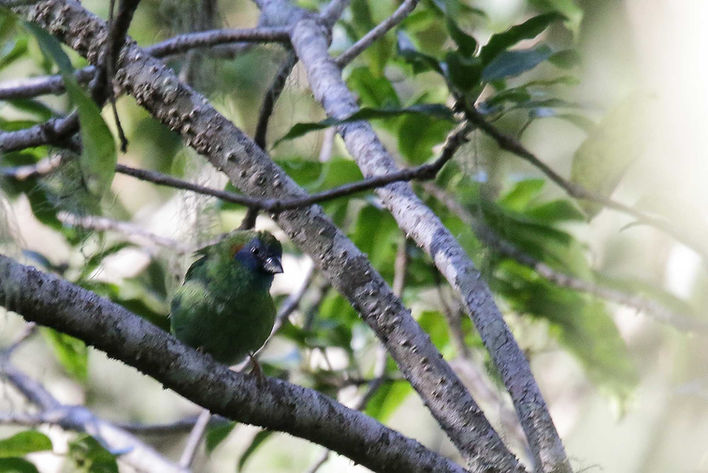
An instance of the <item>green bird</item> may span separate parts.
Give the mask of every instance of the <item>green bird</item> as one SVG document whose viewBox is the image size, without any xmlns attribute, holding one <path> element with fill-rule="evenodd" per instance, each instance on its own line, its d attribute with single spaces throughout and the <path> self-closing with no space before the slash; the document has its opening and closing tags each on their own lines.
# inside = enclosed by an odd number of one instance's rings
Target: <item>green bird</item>
<svg viewBox="0 0 708 473">
<path fill-rule="evenodd" d="M 218 361 L 231 365 L 252 354 L 263 345 L 270 334 L 274 324 L 276 309 L 269 292 L 275 274 L 283 272 L 281 264 L 282 246 L 269 232 L 234 231 L 221 241 L 198 251 L 201 256 L 187 271 L 183 285 L 176 292 L 171 303 L 171 332 L 185 344 L 208 353 Z M 260 371 L 254 361 L 254 371 Z"/>
</svg>

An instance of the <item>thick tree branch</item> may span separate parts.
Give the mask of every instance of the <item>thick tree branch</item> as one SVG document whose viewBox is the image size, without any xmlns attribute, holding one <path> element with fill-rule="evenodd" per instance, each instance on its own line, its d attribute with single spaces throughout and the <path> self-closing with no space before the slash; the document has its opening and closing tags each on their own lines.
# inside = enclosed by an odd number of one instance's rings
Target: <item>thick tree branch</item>
<svg viewBox="0 0 708 473">
<path fill-rule="evenodd" d="M 172 336 L 118 305 L 57 277 L 49 275 L 0 255 L 0 303 L 9 310 L 15 311 L 26 319 L 51 327 L 76 337 L 149 375 L 192 401 L 228 418 L 285 432 L 316 442 L 342 454 L 373 470 L 383 472 L 418 471 L 464 472 L 461 467 L 357 411 L 349 409 L 320 393 L 276 379 L 268 378 L 260 383 L 253 377 L 234 372 L 205 355 L 182 344 Z"/>
<path fill-rule="evenodd" d="M 402 229 L 428 252 L 438 268 L 460 295 L 513 400 L 538 465 L 541 471 L 558 473 L 571 471 L 565 451 L 527 361 L 512 335 L 493 299 L 491 291 L 463 249 L 434 213 L 422 203 L 407 184 L 397 183 L 378 189 L 377 192 Z M 323 106 L 329 117 L 344 119 L 359 110 L 355 98 L 342 79 L 340 69 L 327 53 L 328 43 L 325 29 L 315 19 L 305 18 L 296 23 L 292 29 L 291 42 L 308 74 L 309 82 L 316 98 Z M 351 154 L 367 177 L 395 172 L 397 168 L 393 159 L 378 138 L 369 123 L 361 122 L 339 124 L 338 130 Z M 469 458 L 474 456 L 462 451 Z M 271 0 L 276 3 L 284 0 Z"/>
<path fill-rule="evenodd" d="M 524 471 L 515 459 L 505 448 L 457 377 L 432 344 L 429 338 L 361 252 L 332 223 L 318 206 L 282 212 L 275 217 L 277 222 L 299 248 L 309 254 L 334 286 L 346 296 L 365 321 L 383 342 L 405 376 L 424 400 L 433 414 L 467 454 L 474 457 L 474 471 Z M 180 133 L 186 142 L 226 174 L 234 185 L 253 197 L 288 198 L 304 196 L 304 192 L 258 147 L 240 130 L 213 109 L 204 98 L 177 80 L 172 71 L 131 43 L 123 48 L 115 79 L 158 119 Z M 104 34 L 105 25 L 74 1 L 47 0 L 27 9 L 21 8 L 16 10 L 57 36 L 80 54 L 95 62 L 97 51 L 93 38 Z M 69 34 L 80 26 L 83 35 Z M 288 19 L 297 19 L 297 15 L 289 15 Z"/>
</svg>

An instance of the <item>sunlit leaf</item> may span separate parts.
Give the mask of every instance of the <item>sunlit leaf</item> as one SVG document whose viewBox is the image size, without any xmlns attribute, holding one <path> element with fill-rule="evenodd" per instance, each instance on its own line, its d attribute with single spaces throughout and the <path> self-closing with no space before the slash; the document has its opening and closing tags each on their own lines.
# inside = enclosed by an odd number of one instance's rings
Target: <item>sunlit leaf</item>
<svg viewBox="0 0 708 473">
<path fill-rule="evenodd" d="M 52 450 L 52 442 L 46 435 L 34 430 L 28 430 L 16 434 L 10 437 L 0 440 L 0 458 L 6 458 L 10 457 L 23 456 L 29 453 L 41 451 Z M 1 469 L 0 471 L 6 471 Z"/>
<path fill-rule="evenodd" d="M 39 473 L 39 471 L 34 464 L 22 458 L 0 458 L 0 472 L 5 473 Z"/>
<path fill-rule="evenodd" d="M 369 402 L 365 410 L 366 414 L 380 421 L 385 422 L 401 405 L 405 400 L 413 391 L 409 383 L 405 381 L 398 381 L 382 385 Z"/>
<path fill-rule="evenodd" d="M 52 348 L 57 359 L 67 372 L 81 381 L 85 381 L 87 377 L 88 367 L 88 350 L 84 342 L 78 339 L 49 328 L 43 328 L 42 333 Z"/>
</svg>

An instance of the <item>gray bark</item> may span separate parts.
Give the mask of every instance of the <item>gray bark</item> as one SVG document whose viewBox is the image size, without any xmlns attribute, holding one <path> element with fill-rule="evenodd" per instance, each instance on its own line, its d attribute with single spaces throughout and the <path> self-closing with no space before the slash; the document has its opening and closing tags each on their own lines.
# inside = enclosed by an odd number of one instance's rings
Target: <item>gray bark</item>
<svg viewBox="0 0 708 473">
<path fill-rule="evenodd" d="M 516 459 L 506 448 L 460 381 L 432 344 L 429 338 L 360 251 L 331 222 L 318 205 L 305 209 L 282 212 L 275 219 L 300 249 L 309 254 L 335 287 L 343 293 L 384 344 L 406 378 L 416 390 L 439 423 L 465 457 L 473 471 L 524 471 Z M 134 43 L 128 42 L 121 52 L 115 80 L 157 119 L 181 134 L 186 143 L 202 154 L 216 167 L 224 172 L 235 186 L 248 195 L 273 198 L 301 197 L 305 193 L 280 169 L 240 130 L 213 109 L 204 97 L 178 81 L 172 71 L 137 47 Z M 95 64 L 100 56 L 106 35 L 105 24 L 75 1 L 42 1 L 29 8 L 15 9 L 27 18 L 43 27 Z"/>
</svg>

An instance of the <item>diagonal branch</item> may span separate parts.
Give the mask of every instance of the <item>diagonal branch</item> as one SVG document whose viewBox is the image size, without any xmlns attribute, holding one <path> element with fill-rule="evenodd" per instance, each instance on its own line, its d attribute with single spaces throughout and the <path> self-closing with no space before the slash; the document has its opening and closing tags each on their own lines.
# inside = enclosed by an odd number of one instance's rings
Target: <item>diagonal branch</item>
<svg viewBox="0 0 708 473">
<path fill-rule="evenodd" d="M 368 260 L 317 206 L 281 212 L 275 220 L 302 251 L 308 253 L 332 284 L 343 294 L 382 341 L 406 378 L 417 391 L 435 417 L 473 461 L 473 471 L 487 471 L 522 472 L 522 468 L 501 442 L 468 392 L 423 331 Z M 129 41 L 124 47 L 115 79 L 120 86 L 126 87 L 153 116 L 181 134 L 184 140 L 230 178 L 231 182 L 245 193 L 254 197 L 283 198 L 303 197 L 305 193 L 257 146 L 239 129 L 214 109 L 205 98 L 178 81 L 173 72 Z M 14 9 L 55 35 L 83 56 L 95 61 L 97 48 L 93 38 L 105 34 L 105 24 L 74 1 L 45 0 L 30 8 Z M 83 33 L 80 37 L 69 33 L 80 27 Z M 291 409 L 283 413 L 285 418 L 292 415 Z M 241 406 L 243 416 L 250 406 Z M 278 398 L 287 400 L 289 391 Z M 357 445 L 347 444 L 348 449 L 357 449 Z M 303 15 L 288 16 L 292 20 Z"/>
<path fill-rule="evenodd" d="M 0 416 L 0 422 L 10 422 L 28 425 L 48 424 L 57 425 L 63 429 L 68 430 L 88 433 L 104 444 L 109 450 L 125 452 L 121 455 L 120 460 L 138 470 L 145 471 L 158 471 L 168 473 L 187 473 L 187 471 L 170 462 L 151 447 L 138 439 L 128 432 L 98 417 L 86 407 L 63 405 L 46 390 L 40 383 L 24 374 L 8 362 L 2 362 L 0 366 L 0 377 L 6 378 L 31 402 L 37 405 L 40 409 L 40 413 L 29 415 Z"/>
<path fill-rule="evenodd" d="M 606 207 L 624 213 L 633 217 L 640 223 L 652 226 L 671 236 L 678 241 L 689 247 L 701 255 L 704 261 L 708 261 L 708 250 L 702 241 L 698 241 L 678 231 L 675 226 L 665 220 L 648 215 L 632 207 L 595 193 L 575 183 L 566 180 L 513 137 L 505 134 L 491 124 L 475 109 L 466 106 L 465 113 L 469 121 L 478 126 L 482 131 L 495 140 L 500 148 L 512 153 L 534 165 L 551 180 L 568 193 L 572 198 L 589 200 L 601 204 Z"/>
<path fill-rule="evenodd" d="M 285 86 L 287 79 L 297 62 L 297 57 L 291 50 L 276 73 L 271 84 L 265 94 L 261 108 L 254 137 L 255 143 L 263 149 L 266 149 L 266 136 L 269 120 L 277 101 Z"/>
<path fill-rule="evenodd" d="M 583 292 L 648 313 L 658 321 L 671 325 L 680 330 L 685 330 L 701 332 L 708 332 L 708 323 L 687 315 L 674 312 L 654 301 L 635 294 L 631 294 L 598 284 L 583 280 L 568 274 L 560 272 L 524 252 L 508 241 L 504 240 L 490 228 L 476 218 L 447 192 L 431 183 L 425 183 L 424 187 L 426 191 L 446 206 L 464 222 L 471 227 L 478 238 L 491 248 L 527 267 L 532 269 L 545 279 L 559 286 L 568 288 Z"/>
<path fill-rule="evenodd" d="M 567 472 L 571 470 L 564 448 L 549 413 L 545 402 L 524 355 L 512 335 L 493 299 L 491 291 L 463 249 L 435 214 L 419 200 L 408 184 L 398 183 L 377 189 L 377 193 L 403 230 L 428 252 L 438 268 L 461 297 L 511 396 L 538 466 L 544 472 Z M 340 119 L 350 116 L 359 109 L 354 96 L 343 81 L 339 67 L 329 56 L 326 31 L 315 19 L 305 18 L 296 23 L 292 29 L 291 42 L 307 72 L 310 85 L 316 98 L 323 106 L 329 117 Z M 338 130 L 351 154 L 366 177 L 394 172 L 397 168 L 393 159 L 376 135 L 368 121 L 340 124 Z M 473 458 L 464 446 L 457 445 L 468 459 Z M 285 0 L 271 0 L 278 4 Z"/>
<path fill-rule="evenodd" d="M 463 126 L 449 136 L 441 154 L 434 162 L 373 177 L 343 185 L 303 197 L 287 199 L 257 199 L 227 191 L 218 190 L 192 183 L 157 172 L 133 168 L 120 164 L 116 165 L 116 172 L 132 176 L 139 179 L 157 184 L 213 196 L 225 201 L 246 206 L 252 209 L 264 210 L 275 214 L 285 211 L 309 206 L 318 203 L 381 187 L 395 182 L 415 180 L 432 180 L 442 168 L 453 156 L 455 152 L 466 140 L 466 136 L 470 130 L 470 126 Z"/>
<path fill-rule="evenodd" d="M 203 354 L 182 344 L 175 338 L 120 306 L 55 276 L 43 273 L 0 255 L 0 303 L 9 310 L 15 311 L 27 319 L 56 329 L 76 337 L 149 375 L 192 401 L 228 418 L 290 433 L 328 447 L 375 471 L 384 472 L 465 472 L 461 467 L 357 411 L 349 409 L 317 392 L 270 377 L 259 383 L 255 378 L 232 371 Z"/>
<path fill-rule="evenodd" d="M 394 13 L 368 32 L 355 43 L 335 59 L 336 64 L 342 68 L 360 54 L 374 42 L 384 35 L 392 28 L 402 21 L 414 10 L 417 5 L 419 0 L 404 0 L 404 2 L 398 7 Z"/>
<path fill-rule="evenodd" d="M 156 57 L 163 57 L 183 53 L 195 48 L 202 48 L 231 43 L 244 42 L 274 42 L 285 43 L 289 42 L 288 28 L 266 27 L 259 28 L 239 29 L 220 29 L 196 32 L 179 35 L 146 48 L 146 52 Z"/>
</svg>

